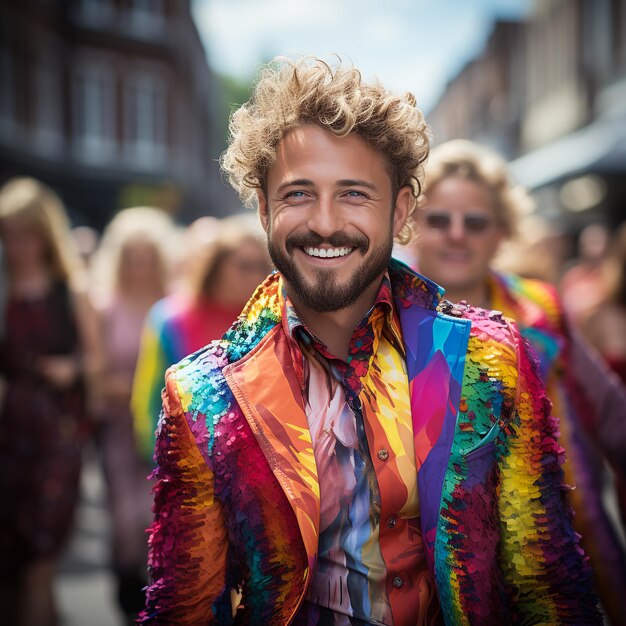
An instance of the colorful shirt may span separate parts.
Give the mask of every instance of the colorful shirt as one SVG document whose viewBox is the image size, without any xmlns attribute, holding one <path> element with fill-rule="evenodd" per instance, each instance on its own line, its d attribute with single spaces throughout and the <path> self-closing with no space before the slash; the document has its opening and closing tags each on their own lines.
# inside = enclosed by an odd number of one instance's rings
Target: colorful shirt
<svg viewBox="0 0 626 626">
<path fill-rule="evenodd" d="M 395 615 L 399 624 L 430 624 L 439 611 L 432 576 L 428 573 L 420 526 L 416 468 L 412 430 L 408 379 L 399 323 L 394 313 L 390 282 L 386 276 L 373 308 L 357 327 L 350 342 L 347 362 L 336 358 L 300 321 L 289 300 L 285 299 L 283 317 L 285 332 L 294 342 L 296 351 L 304 355 L 302 377 L 306 411 L 320 483 L 321 512 L 318 565 L 307 594 L 307 600 L 295 624 L 351 625 L 355 619 L 366 624 L 393 625 Z"/>
</svg>

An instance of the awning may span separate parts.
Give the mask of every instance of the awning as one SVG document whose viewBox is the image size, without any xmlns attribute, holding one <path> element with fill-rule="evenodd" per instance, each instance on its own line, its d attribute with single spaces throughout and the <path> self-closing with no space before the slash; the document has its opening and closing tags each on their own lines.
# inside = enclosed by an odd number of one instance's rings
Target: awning
<svg viewBox="0 0 626 626">
<path fill-rule="evenodd" d="M 601 174 L 626 172 L 626 117 L 598 120 L 588 126 L 528 153 L 509 163 L 514 179 L 529 189 L 536 189 L 565 178 L 589 172 Z"/>
</svg>

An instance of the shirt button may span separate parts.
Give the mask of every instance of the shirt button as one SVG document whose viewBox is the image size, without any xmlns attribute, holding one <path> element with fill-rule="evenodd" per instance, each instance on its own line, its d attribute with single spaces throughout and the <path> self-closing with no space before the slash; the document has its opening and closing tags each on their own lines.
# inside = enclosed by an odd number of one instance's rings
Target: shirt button
<svg viewBox="0 0 626 626">
<path fill-rule="evenodd" d="M 377 454 L 378 458 L 382 461 L 384 461 L 388 460 L 389 456 L 389 452 L 385 449 L 380 449 Z"/>
<path fill-rule="evenodd" d="M 403 586 L 404 582 L 404 580 L 400 577 L 398 576 L 394 577 L 394 578 L 392 583 L 394 587 L 399 589 L 400 588 Z"/>
<path fill-rule="evenodd" d="M 389 528 L 393 528 L 395 527 L 397 523 L 397 519 L 395 516 L 391 516 L 387 521 L 387 525 Z"/>
</svg>

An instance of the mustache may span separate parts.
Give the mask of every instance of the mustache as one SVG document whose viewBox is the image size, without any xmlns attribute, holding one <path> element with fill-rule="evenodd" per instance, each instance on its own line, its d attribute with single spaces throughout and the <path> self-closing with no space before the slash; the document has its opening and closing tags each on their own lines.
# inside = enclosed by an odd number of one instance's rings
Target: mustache
<svg viewBox="0 0 626 626">
<path fill-rule="evenodd" d="M 353 236 L 349 236 L 343 231 L 337 231 L 326 238 L 312 231 L 306 233 L 294 234 L 286 238 L 285 246 L 290 253 L 294 248 L 315 247 L 319 247 L 324 244 L 334 247 L 346 247 L 359 249 L 363 255 L 369 248 L 369 241 L 367 237 L 358 235 Z"/>
</svg>

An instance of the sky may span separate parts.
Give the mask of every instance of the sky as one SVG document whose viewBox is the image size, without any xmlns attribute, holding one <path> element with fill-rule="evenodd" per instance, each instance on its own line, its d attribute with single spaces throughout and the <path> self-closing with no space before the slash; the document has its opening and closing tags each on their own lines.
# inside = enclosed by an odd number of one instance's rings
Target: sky
<svg viewBox="0 0 626 626">
<path fill-rule="evenodd" d="M 397 92 L 412 91 L 424 112 L 432 108 L 448 83 L 469 60 L 477 55 L 483 48 L 495 19 L 522 19 L 531 11 L 533 0 L 193 0 L 192 10 L 211 65 L 216 71 L 246 81 L 252 80 L 260 64 L 278 55 L 292 57 L 310 54 L 326 59 L 336 54 L 353 63 L 367 80 L 378 79 L 387 87 Z"/>
</svg>

